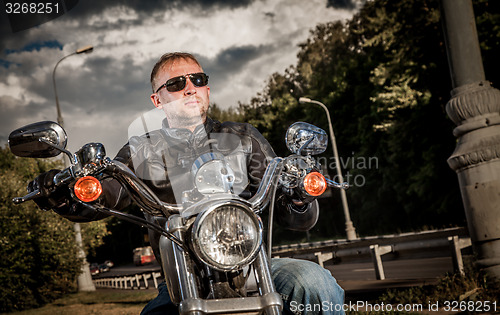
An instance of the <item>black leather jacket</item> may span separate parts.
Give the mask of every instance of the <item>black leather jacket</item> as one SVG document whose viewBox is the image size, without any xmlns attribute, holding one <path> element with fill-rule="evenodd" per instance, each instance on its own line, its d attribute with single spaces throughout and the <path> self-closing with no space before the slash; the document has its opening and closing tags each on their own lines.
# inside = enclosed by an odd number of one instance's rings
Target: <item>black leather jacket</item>
<svg viewBox="0 0 500 315">
<path fill-rule="evenodd" d="M 132 137 L 126 145 L 120 150 L 115 159 L 125 164 L 158 195 L 162 201 L 173 204 L 181 203 L 176 195 L 175 191 L 185 191 L 190 189 L 190 180 L 186 180 L 186 173 L 190 172 L 192 163 L 194 159 L 211 148 L 215 145 L 220 152 L 231 152 L 229 164 L 236 164 L 246 172 L 247 178 L 239 184 L 246 189 L 238 192 L 242 197 L 251 197 L 256 191 L 268 163 L 276 155 L 267 141 L 252 125 L 246 123 L 220 122 L 207 118 L 206 122 L 198 127 L 192 132 L 186 129 L 170 129 L 164 120 L 163 128 L 152 132 L 140 137 Z M 318 207 L 315 201 L 303 207 L 298 207 L 293 204 L 290 198 L 277 191 L 276 218 L 279 223 L 292 230 L 308 230 L 315 225 L 318 215 Z M 131 201 L 126 192 L 115 180 L 103 181 L 103 195 L 99 201 L 108 207 L 119 210 L 129 205 Z M 103 215 L 73 203 L 68 206 L 59 207 L 53 210 L 70 220 L 83 222 L 101 219 Z M 149 230 L 150 242 L 156 257 L 160 261 L 158 245 L 160 235 L 153 231 Z M 164 214 L 159 212 L 153 215 L 144 214 L 147 221 L 159 223 L 163 227 L 166 221 Z M 240 141 L 232 141 L 235 137 Z"/>
</svg>

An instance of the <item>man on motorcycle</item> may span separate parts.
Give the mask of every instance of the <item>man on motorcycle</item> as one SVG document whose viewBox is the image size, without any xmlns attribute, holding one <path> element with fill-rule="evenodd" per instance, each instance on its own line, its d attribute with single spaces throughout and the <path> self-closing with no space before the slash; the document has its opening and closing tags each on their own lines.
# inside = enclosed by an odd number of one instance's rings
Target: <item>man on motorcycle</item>
<svg viewBox="0 0 500 315">
<path fill-rule="evenodd" d="M 126 164 L 166 203 L 178 203 L 172 189 L 174 174 L 183 174 L 181 159 L 186 152 L 199 149 L 207 135 L 216 134 L 234 134 L 240 138 L 246 158 L 246 170 L 248 178 L 247 192 L 249 196 L 253 195 L 260 182 L 268 163 L 275 155 L 270 145 L 256 129 L 248 124 L 229 122 L 220 123 L 207 117 L 210 89 L 207 76 L 194 56 L 189 53 L 175 53 L 164 54 L 152 69 L 151 80 L 153 92 L 150 97 L 154 105 L 164 111 L 166 118 L 163 122 L 162 132 L 148 135 L 148 141 L 135 146 L 132 140 L 121 149 L 115 159 Z M 342 309 L 344 293 L 329 271 L 310 261 L 291 259 L 272 259 L 271 264 L 272 277 L 277 291 L 283 298 L 285 313 L 317 313 L 328 314 L 335 313 L 335 309 Z M 59 189 L 53 191 L 53 172 L 48 172 L 39 176 L 30 186 L 40 188 L 46 197 L 35 200 L 41 208 L 52 209 L 61 215 L 73 221 L 86 221 L 99 219 L 104 216 L 72 203 L 66 191 Z M 278 192 L 277 204 L 277 218 L 283 226 L 296 230 L 308 230 L 315 225 L 318 215 L 317 202 L 299 200 Z M 177 309 L 170 299 L 166 286 L 163 282 L 159 287 L 159 294 L 155 299 L 148 303 L 141 314 L 177 314 Z M 112 208 L 121 209 L 130 203 L 129 198 L 120 186 L 111 181 L 103 183 L 104 193 L 103 203 Z M 159 233 L 149 230 L 150 240 L 157 259 L 161 260 L 158 249 Z M 167 221 L 163 214 L 151 215 L 145 213 L 146 220 L 161 223 Z M 168 152 L 167 158 L 153 163 L 149 161 L 156 157 L 158 152 Z M 156 176 L 155 173 L 162 172 L 167 173 L 166 164 L 170 165 L 167 176 Z M 138 165 L 136 156 L 141 156 L 140 160 L 148 162 Z"/>
</svg>

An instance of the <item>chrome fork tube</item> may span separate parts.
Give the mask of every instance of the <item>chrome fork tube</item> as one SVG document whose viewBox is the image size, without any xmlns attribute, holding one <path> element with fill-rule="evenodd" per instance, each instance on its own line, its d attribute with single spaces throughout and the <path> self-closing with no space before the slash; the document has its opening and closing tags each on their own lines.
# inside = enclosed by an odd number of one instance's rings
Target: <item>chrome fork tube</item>
<svg viewBox="0 0 500 315">
<path fill-rule="evenodd" d="M 257 281 L 259 282 L 258 285 L 260 292 L 261 296 L 268 296 L 266 295 L 276 294 L 276 292 L 273 281 L 271 275 L 271 263 L 268 259 L 264 246 L 262 246 L 254 264 L 255 268 Z M 267 315 L 280 315 L 283 307 L 281 299 L 279 298 L 280 304 L 276 305 L 268 305 L 265 309 Z"/>
<path fill-rule="evenodd" d="M 181 301 L 180 300 L 179 310 L 182 315 L 182 308 L 183 301 L 197 300 L 199 297 L 196 278 L 192 268 L 193 267 L 188 254 L 176 244 L 173 244 L 173 253 L 177 270 Z M 179 215 L 174 215 L 169 218 L 167 229 L 175 235 L 182 241 L 184 241 L 185 228 L 183 218 Z M 201 315 L 201 312 L 191 312 L 188 314 L 197 315 Z"/>
</svg>

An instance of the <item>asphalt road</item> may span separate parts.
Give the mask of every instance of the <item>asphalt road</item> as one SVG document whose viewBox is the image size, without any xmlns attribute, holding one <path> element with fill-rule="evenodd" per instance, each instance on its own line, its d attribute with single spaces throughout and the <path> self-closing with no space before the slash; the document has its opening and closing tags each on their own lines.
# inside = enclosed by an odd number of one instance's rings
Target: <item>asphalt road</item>
<svg viewBox="0 0 500 315">
<path fill-rule="evenodd" d="M 357 300 L 361 298 L 367 298 L 372 295 L 376 295 L 383 290 L 433 284 L 437 283 L 439 278 L 443 276 L 448 272 L 453 272 L 453 266 L 451 257 L 436 257 L 432 258 L 427 258 L 400 260 L 384 261 L 383 263 L 386 280 L 376 280 L 374 265 L 370 262 L 362 263 L 350 263 L 334 265 L 324 265 L 331 272 L 337 280 L 339 284 L 346 292 L 346 300 Z"/>
<path fill-rule="evenodd" d="M 445 274 L 446 272 L 453 271 L 452 259 L 449 257 L 435 257 L 433 258 L 428 258 L 386 261 L 383 262 L 384 271 L 386 279 L 418 279 L 437 278 Z M 359 281 L 376 280 L 374 265 L 370 262 L 364 263 L 349 263 L 334 265 L 328 264 L 324 266 L 330 270 L 336 279 L 346 281 Z"/>
<path fill-rule="evenodd" d="M 346 297 L 350 296 L 354 298 L 360 294 L 362 295 L 368 292 L 377 292 L 385 289 L 406 287 L 436 283 L 438 278 L 453 270 L 452 261 L 450 257 L 435 257 L 431 258 L 403 259 L 383 261 L 383 263 L 386 280 L 376 280 L 374 267 L 371 262 L 330 264 L 324 265 L 334 276 L 347 293 Z M 144 266 L 136 266 L 132 264 L 123 266 L 114 267 L 108 272 L 94 276 L 95 279 L 99 278 L 116 277 L 144 273 L 159 272 L 160 266 L 156 263 Z M 150 285 L 152 286 L 152 279 Z"/>
</svg>

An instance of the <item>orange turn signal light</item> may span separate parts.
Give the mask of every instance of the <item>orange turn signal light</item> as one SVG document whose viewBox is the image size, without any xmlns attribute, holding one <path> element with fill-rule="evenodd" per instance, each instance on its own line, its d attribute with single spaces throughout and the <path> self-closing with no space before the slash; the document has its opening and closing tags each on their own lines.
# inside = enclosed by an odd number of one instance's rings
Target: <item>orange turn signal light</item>
<svg viewBox="0 0 500 315">
<path fill-rule="evenodd" d="M 94 177 L 90 176 L 86 176 L 79 179 L 76 183 L 74 187 L 74 191 L 77 198 L 84 202 L 91 202 L 96 200 L 101 195 L 102 191 L 102 186 L 98 179 Z"/>
<path fill-rule="evenodd" d="M 318 172 L 311 172 L 305 176 L 303 183 L 304 188 L 309 195 L 314 196 L 319 196 L 324 193 L 327 187 L 327 185 L 326 180 L 324 176 Z"/>
</svg>

